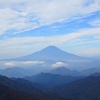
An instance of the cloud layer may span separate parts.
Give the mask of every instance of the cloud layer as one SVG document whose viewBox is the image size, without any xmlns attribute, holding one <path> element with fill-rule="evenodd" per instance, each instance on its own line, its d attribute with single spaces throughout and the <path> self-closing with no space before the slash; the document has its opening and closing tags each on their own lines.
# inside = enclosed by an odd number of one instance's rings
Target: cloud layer
<svg viewBox="0 0 100 100">
<path fill-rule="evenodd" d="M 9 32 L 14 32 L 12 33 L 20 32 L 37 28 L 45 25 L 49 25 L 54 23 L 57 22 L 62 22 L 66 20 L 67 21 L 76 19 L 82 17 L 86 16 L 91 13 L 96 11 L 100 10 L 100 0 L 72 0 L 74 1 L 68 0 L 51 0 L 53 1 L 45 0 L 44 1 L 38 0 L 16 0 L 2 0 L 4 1 L 0 1 L 0 23 L 3 23 L 1 24 L 0 25 L 0 34 L 7 34 Z"/>
<path fill-rule="evenodd" d="M 37 65 L 41 65 L 44 64 L 44 61 L 19 61 L 21 62 L 17 61 L 0 61 L 1 68 L 0 66 L 0 68 L 4 69 L 5 68 L 19 67 L 28 68 L 26 67 L 31 67 L 32 66 L 33 67 Z"/>
</svg>

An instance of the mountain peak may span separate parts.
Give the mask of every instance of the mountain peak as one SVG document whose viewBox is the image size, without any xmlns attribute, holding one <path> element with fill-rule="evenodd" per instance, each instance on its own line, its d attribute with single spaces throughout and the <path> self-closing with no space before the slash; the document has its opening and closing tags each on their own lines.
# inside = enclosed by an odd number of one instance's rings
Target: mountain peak
<svg viewBox="0 0 100 100">
<path fill-rule="evenodd" d="M 45 48 L 58 48 L 56 46 L 52 45 L 49 46 Z"/>
<path fill-rule="evenodd" d="M 61 50 L 59 48 L 53 45 L 51 45 L 47 47 L 41 50 Z"/>
</svg>

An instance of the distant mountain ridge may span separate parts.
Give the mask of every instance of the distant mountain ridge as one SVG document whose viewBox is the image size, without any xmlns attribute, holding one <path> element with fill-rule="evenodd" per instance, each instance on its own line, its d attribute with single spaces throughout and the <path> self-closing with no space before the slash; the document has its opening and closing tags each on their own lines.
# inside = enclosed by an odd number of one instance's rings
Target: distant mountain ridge
<svg viewBox="0 0 100 100">
<path fill-rule="evenodd" d="M 23 78 L 31 82 L 41 84 L 48 87 L 52 87 L 61 85 L 67 83 L 69 83 L 76 80 L 83 78 L 84 77 L 79 77 L 69 76 L 65 76 L 57 74 L 45 73 L 40 73 L 40 74 L 32 76 L 27 77 Z"/>
<path fill-rule="evenodd" d="M 0 75 L 7 76 L 8 77 L 12 77 L 17 78 L 26 76 L 25 75 L 25 69 L 17 67 L 12 67 L 14 68 L 1 69 L 0 71 Z"/>
<path fill-rule="evenodd" d="M 17 58 L 11 59 L 7 59 L 5 60 L 19 61 L 26 61 L 39 60 L 39 61 L 42 60 L 56 60 L 56 61 L 60 60 L 64 60 L 67 61 L 65 60 L 76 59 L 82 59 L 84 58 L 70 53 L 68 53 L 60 49 L 55 46 L 49 46 L 39 51 L 29 55 Z"/>
<path fill-rule="evenodd" d="M 50 71 L 49 73 L 56 74 L 63 75 L 66 76 L 64 75 L 76 76 L 80 76 L 81 75 L 80 72 L 79 72 L 75 70 L 71 70 L 65 67 L 60 67 L 56 68 Z"/>
</svg>

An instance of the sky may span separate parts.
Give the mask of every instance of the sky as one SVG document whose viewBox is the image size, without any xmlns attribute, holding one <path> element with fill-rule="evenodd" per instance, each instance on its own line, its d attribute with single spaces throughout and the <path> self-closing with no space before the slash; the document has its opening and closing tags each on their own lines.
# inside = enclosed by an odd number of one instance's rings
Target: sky
<svg viewBox="0 0 100 100">
<path fill-rule="evenodd" d="M 22 56 L 30 54 L 40 50 L 50 45 L 54 45 L 67 52 L 75 54 L 82 56 L 86 56 L 91 57 L 100 56 L 100 0 L 0 0 L 0 59 L 11 58 L 19 57 Z"/>
</svg>

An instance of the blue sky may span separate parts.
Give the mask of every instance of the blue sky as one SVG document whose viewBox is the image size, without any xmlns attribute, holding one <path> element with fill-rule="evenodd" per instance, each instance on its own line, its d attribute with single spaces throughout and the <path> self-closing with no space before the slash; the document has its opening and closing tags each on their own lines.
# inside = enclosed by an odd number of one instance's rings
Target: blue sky
<svg viewBox="0 0 100 100">
<path fill-rule="evenodd" d="M 0 59 L 17 57 L 25 55 L 30 54 L 43 48 L 50 45 L 54 45 L 68 52 L 76 54 L 82 56 L 100 56 L 100 0 L 72 0 L 74 1 L 68 0 L 19 0 L 0 0 Z"/>
</svg>

